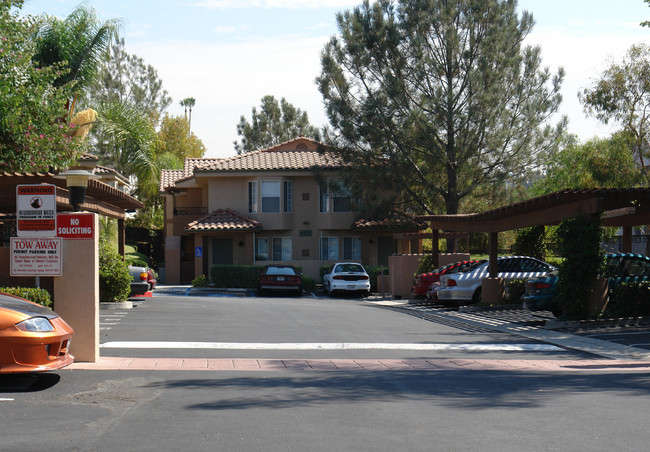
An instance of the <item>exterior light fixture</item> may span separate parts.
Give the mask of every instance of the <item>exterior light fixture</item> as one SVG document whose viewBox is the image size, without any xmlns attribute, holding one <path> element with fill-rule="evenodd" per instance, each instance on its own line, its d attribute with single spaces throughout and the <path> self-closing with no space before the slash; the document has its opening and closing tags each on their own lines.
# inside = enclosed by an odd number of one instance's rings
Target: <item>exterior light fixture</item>
<svg viewBox="0 0 650 452">
<path fill-rule="evenodd" d="M 73 207 L 73 211 L 77 212 L 81 211 L 81 206 L 85 201 L 85 194 L 89 179 L 99 177 L 86 170 L 72 169 L 74 170 L 68 170 L 53 177 L 66 180 L 66 184 L 70 192 L 70 203 Z"/>
</svg>

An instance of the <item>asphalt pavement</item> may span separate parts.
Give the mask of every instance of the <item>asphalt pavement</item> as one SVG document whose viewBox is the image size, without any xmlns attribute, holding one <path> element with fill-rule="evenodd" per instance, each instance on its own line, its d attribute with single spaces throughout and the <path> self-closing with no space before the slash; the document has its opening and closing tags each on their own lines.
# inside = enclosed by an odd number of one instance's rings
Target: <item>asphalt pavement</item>
<svg viewBox="0 0 650 452">
<path fill-rule="evenodd" d="M 1 451 L 77 450 L 82 451 L 195 451 L 496 451 L 643 451 L 650 440 L 645 420 L 650 400 L 649 352 L 638 338 L 630 343 L 610 339 L 611 331 L 560 331 L 546 328 L 548 315 L 513 309 L 467 312 L 379 297 L 333 299 L 317 296 L 256 298 L 247 293 L 195 292 L 187 287 L 159 287 L 152 297 L 135 300 L 133 308 L 101 311 L 101 362 L 76 364 L 61 371 L 38 375 L 0 376 L 0 414 L 3 420 Z"/>
</svg>

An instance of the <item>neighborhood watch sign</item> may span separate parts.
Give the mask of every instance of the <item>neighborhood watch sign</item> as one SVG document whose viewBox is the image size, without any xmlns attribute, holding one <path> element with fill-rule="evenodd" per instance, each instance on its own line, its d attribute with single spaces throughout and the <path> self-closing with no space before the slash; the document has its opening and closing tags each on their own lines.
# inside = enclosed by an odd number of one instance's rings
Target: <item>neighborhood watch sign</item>
<svg viewBox="0 0 650 452">
<path fill-rule="evenodd" d="M 56 236 L 56 186 L 52 185 L 43 184 L 41 185 L 16 185 L 16 192 L 17 218 L 17 235 L 20 237 L 52 237 Z"/>
</svg>

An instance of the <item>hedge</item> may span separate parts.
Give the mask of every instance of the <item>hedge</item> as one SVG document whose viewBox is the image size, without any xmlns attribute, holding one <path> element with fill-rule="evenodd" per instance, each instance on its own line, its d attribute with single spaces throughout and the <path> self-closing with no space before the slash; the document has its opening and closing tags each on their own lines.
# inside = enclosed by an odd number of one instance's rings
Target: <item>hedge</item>
<svg viewBox="0 0 650 452">
<path fill-rule="evenodd" d="M 259 274 L 264 266 L 242 265 L 213 265 L 210 269 L 210 279 L 214 286 L 220 288 L 253 288 L 257 287 Z"/>
<path fill-rule="evenodd" d="M 14 287 L 0 287 L 0 292 L 18 296 L 26 299 L 35 303 L 40 304 L 51 309 L 53 305 L 49 292 L 47 290 L 38 288 Z"/>
<path fill-rule="evenodd" d="M 609 301 L 603 316 L 613 318 L 635 316 L 645 316 L 650 315 L 650 282 L 646 281 L 644 282 L 636 282 L 622 283 L 616 286 L 614 290 L 610 293 Z"/>
</svg>

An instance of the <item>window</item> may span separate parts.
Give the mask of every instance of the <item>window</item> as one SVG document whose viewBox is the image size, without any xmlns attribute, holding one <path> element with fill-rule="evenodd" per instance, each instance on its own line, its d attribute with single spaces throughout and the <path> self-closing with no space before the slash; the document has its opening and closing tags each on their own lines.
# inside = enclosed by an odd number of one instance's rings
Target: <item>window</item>
<svg viewBox="0 0 650 452">
<path fill-rule="evenodd" d="M 341 180 L 333 183 L 333 188 L 323 184 L 320 188 L 320 212 L 352 212 L 352 205 L 350 191 Z"/>
<path fill-rule="evenodd" d="M 257 213 L 257 182 L 248 182 L 248 213 Z"/>
<path fill-rule="evenodd" d="M 329 191 L 326 185 L 321 185 L 320 190 L 320 212 L 329 212 Z"/>
<path fill-rule="evenodd" d="M 321 237 L 321 260 L 339 260 L 339 246 L 338 237 Z"/>
<path fill-rule="evenodd" d="M 268 261 L 269 257 L 268 238 L 256 238 L 255 245 L 255 261 Z"/>
<path fill-rule="evenodd" d="M 283 210 L 286 214 L 292 212 L 292 181 L 284 181 L 283 184 L 284 189 L 283 196 Z"/>
<path fill-rule="evenodd" d="M 361 237 L 343 237 L 343 259 L 350 260 L 361 260 Z"/>
<path fill-rule="evenodd" d="M 272 251 L 273 261 L 288 261 L 292 260 L 292 241 L 291 237 L 281 237 L 277 238 L 273 238 L 272 241 L 273 249 Z"/>
<path fill-rule="evenodd" d="M 280 212 L 280 181 L 261 181 L 261 196 L 262 212 Z"/>
</svg>

